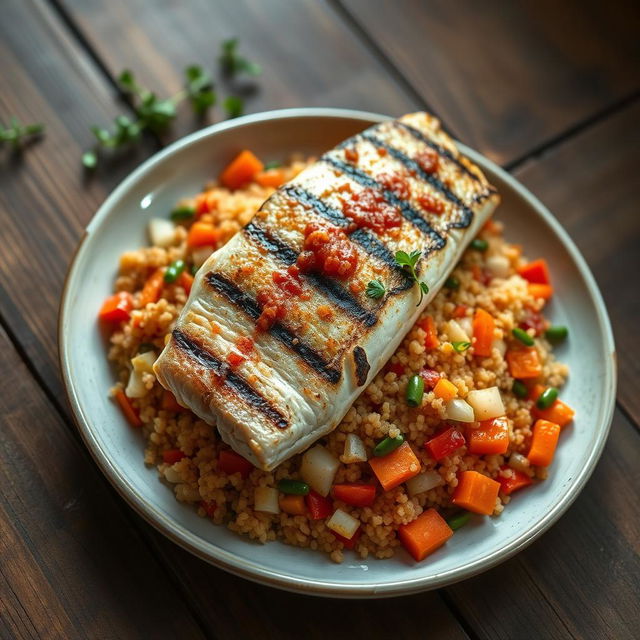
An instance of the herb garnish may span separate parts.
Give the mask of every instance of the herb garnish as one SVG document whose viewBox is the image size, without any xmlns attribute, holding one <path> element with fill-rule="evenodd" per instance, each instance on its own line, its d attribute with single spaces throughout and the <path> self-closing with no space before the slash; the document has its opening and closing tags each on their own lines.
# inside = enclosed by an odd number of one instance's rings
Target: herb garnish
<svg viewBox="0 0 640 640">
<path fill-rule="evenodd" d="M 386 291 L 384 283 L 381 280 L 377 279 L 375 280 L 371 280 L 367 285 L 365 293 L 366 296 L 374 299 L 378 299 L 383 297 Z"/>
<path fill-rule="evenodd" d="M 243 114 L 244 106 L 244 101 L 240 97 L 236 96 L 229 96 L 224 100 L 223 105 L 227 113 L 227 117 L 231 119 L 235 118 Z"/>
<path fill-rule="evenodd" d="M 416 306 L 419 306 L 422 302 L 424 295 L 430 291 L 427 283 L 418 279 L 415 268 L 423 252 L 415 250 L 408 254 L 402 250 L 395 253 L 395 262 L 410 274 L 414 282 L 418 284 L 420 291 L 420 298 Z"/>
<path fill-rule="evenodd" d="M 456 352 L 461 353 L 467 350 L 471 345 L 471 343 L 466 341 L 453 341 L 451 343 L 453 347 Z"/>
<path fill-rule="evenodd" d="M 0 144 L 7 142 L 11 144 L 14 150 L 21 148 L 28 138 L 38 136 L 44 132 L 44 124 L 39 124 L 22 125 L 16 117 L 11 117 L 9 126 L 5 127 L 0 123 Z"/>
<path fill-rule="evenodd" d="M 251 76 L 257 76 L 261 74 L 262 70 L 259 65 L 239 55 L 237 50 L 238 46 L 238 38 L 231 38 L 222 43 L 222 49 L 219 61 L 224 73 L 230 76 L 235 76 L 241 73 L 245 73 Z"/>
</svg>

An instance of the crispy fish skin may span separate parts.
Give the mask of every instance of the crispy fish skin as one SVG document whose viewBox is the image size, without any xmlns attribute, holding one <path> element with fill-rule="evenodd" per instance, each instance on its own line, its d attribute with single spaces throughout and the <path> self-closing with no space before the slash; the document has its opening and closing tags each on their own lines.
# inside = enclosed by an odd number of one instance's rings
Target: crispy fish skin
<svg viewBox="0 0 640 640">
<path fill-rule="evenodd" d="M 479 169 L 459 152 L 436 118 L 421 112 L 377 125 L 342 143 L 273 194 L 246 227 L 207 260 L 198 272 L 189 299 L 177 322 L 170 340 L 153 367 L 159 382 L 207 423 L 215 424 L 223 440 L 258 467 L 268 471 L 334 429 L 360 393 L 385 364 L 427 304 L 433 299 L 467 246 L 496 207 L 500 199 Z M 344 229 L 358 256 L 357 272 L 347 281 L 315 273 L 301 275 L 301 295 L 290 297 L 286 314 L 265 331 L 257 328 L 264 307 L 259 293 L 272 284 L 273 273 L 295 264 L 303 247 L 305 226 L 315 220 Z M 344 199 L 372 191 L 400 216 L 395 230 L 358 227 L 345 215 Z M 419 306 L 419 289 L 393 259 L 397 250 L 424 252 L 419 264 L 419 278 L 431 288 Z M 252 353 L 239 363 L 229 364 L 229 353 L 238 353 L 238 339 L 252 339 Z M 371 279 L 380 279 L 387 289 L 381 299 L 367 298 L 364 287 Z M 402 177 L 402 189 L 388 177 Z"/>
</svg>

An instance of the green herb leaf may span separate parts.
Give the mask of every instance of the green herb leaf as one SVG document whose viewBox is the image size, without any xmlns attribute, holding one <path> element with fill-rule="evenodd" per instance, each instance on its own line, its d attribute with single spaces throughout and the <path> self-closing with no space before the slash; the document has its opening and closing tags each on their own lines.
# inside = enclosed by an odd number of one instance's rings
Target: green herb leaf
<svg viewBox="0 0 640 640">
<path fill-rule="evenodd" d="M 44 130 L 44 124 L 39 124 L 22 125 L 16 117 L 11 117 L 9 126 L 5 128 L 0 123 L 0 143 L 9 142 L 14 149 L 18 149 L 30 138 L 40 135 Z"/>
<path fill-rule="evenodd" d="M 221 53 L 219 60 L 221 66 L 224 73 L 228 75 L 233 76 L 243 73 L 253 76 L 257 76 L 261 74 L 262 70 L 259 65 L 243 57 L 238 54 L 238 38 L 232 38 L 224 41 L 221 46 Z"/>
<path fill-rule="evenodd" d="M 122 71 L 117 80 L 118 84 L 123 91 L 131 94 L 140 92 L 140 88 L 137 84 L 133 72 L 127 69 Z"/>
<path fill-rule="evenodd" d="M 197 114 L 202 115 L 216 102 L 216 95 L 214 91 L 214 84 L 211 75 L 201 67 L 197 65 L 193 65 L 186 68 L 185 72 L 186 82 L 186 90 L 193 109 Z"/>
<path fill-rule="evenodd" d="M 242 115 L 244 107 L 244 102 L 240 97 L 236 96 L 228 96 L 224 101 L 223 105 L 227 113 L 228 118 L 234 118 Z"/>
<path fill-rule="evenodd" d="M 82 163 L 84 167 L 91 170 L 95 169 L 97 165 L 98 160 L 97 155 L 94 151 L 87 151 L 82 156 Z"/>
<path fill-rule="evenodd" d="M 424 295 L 429 292 L 429 288 L 427 284 L 418 280 L 417 274 L 415 268 L 423 252 L 415 250 L 407 254 L 405 251 L 397 251 L 395 255 L 395 262 L 409 272 L 414 282 L 419 285 L 420 297 L 416 306 L 419 306 L 422 302 Z"/>
<path fill-rule="evenodd" d="M 453 347 L 456 352 L 461 353 L 467 350 L 471 345 L 471 343 L 466 341 L 455 341 L 451 343 Z"/>
<path fill-rule="evenodd" d="M 366 296 L 371 298 L 376 299 L 382 298 L 385 294 L 386 290 L 385 286 L 380 279 L 376 280 L 371 280 L 367 285 L 365 293 Z"/>
</svg>

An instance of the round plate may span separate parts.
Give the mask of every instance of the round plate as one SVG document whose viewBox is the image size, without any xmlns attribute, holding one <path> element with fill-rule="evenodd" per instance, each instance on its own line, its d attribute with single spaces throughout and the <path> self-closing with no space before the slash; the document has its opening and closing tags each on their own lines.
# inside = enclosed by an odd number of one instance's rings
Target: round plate
<svg viewBox="0 0 640 640">
<path fill-rule="evenodd" d="M 588 267 L 570 238 L 546 208 L 516 180 L 479 154 L 461 145 L 460 149 L 479 165 L 503 197 L 497 216 L 505 222 L 507 239 L 524 244 L 525 255 L 549 260 L 556 294 L 548 309 L 554 323 L 570 326 L 570 339 L 556 350 L 559 359 L 568 363 L 573 374 L 561 396 L 577 411 L 573 425 L 565 428 L 548 479 L 516 495 L 499 518 L 478 517 L 427 559 L 417 564 L 402 550 L 393 559 L 363 561 L 346 551 L 344 564 L 335 565 L 326 555 L 276 542 L 262 546 L 197 516 L 193 508 L 176 502 L 173 491 L 159 481 L 157 472 L 143 464 L 143 443 L 139 433 L 129 427 L 107 393 L 115 378 L 106 360 L 106 343 L 96 321 L 97 310 L 112 290 L 120 253 L 146 245 L 146 221 L 153 216 L 165 217 L 179 198 L 198 192 L 240 150 L 248 147 L 267 160 L 287 160 L 292 153 L 316 155 L 386 117 L 370 113 L 336 109 L 291 109 L 257 114 L 217 124 L 182 139 L 143 163 L 109 196 L 87 228 L 69 272 L 63 296 L 59 329 L 61 369 L 80 432 L 98 465 L 127 502 L 162 533 L 201 558 L 235 574 L 275 587 L 312 594 L 345 597 L 376 597 L 405 594 L 444 586 L 477 574 L 516 554 L 552 525 L 571 504 L 591 474 L 605 443 L 613 412 L 615 393 L 615 358 L 612 334 L 603 301 Z"/>
</svg>

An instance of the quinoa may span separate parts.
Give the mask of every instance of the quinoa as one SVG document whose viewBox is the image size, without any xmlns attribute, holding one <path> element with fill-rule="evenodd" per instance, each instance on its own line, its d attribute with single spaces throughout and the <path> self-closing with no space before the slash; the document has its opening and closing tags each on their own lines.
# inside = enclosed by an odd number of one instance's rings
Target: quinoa
<svg viewBox="0 0 640 640">
<path fill-rule="evenodd" d="M 526 281 L 517 274 L 517 268 L 525 262 L 519 247 L 504 240 L 500 223 L 490 222 L 480 234 L 488 243 L 487 251 L 467 250 L 453 272 L 460 287 L 440 290 L 387 363 L 351 407 L 338 427 L 319 441 L 339 460 L 348 434 L 358 434 L 369 452 L 383 437 L 403 435 L 418 458 L 422 471 L 433 470 L 441 476 L 441 485 L 411 497 L 404 483 L 389 491 L 379 491 L 371 507 L 353 507 L 335 499 L 333 504 L 361 521 L 361 532 L 353 550 L 361 557 L 389 558 L 400 544 L 396 531 L 400 525 L 409 523 L 430 507 L 450 514 L 460 471 L 474 470 L 495 479 L 513 473 L 510 467 L 503 468 L 513 453 L 513 467 L 535 479 L 545 479 L 547 470 L 529 464 L 525 457 L 532 438 L 532 400 L 516 398 L 504 354 L 512 329 L 534 316 L 540 321 L 544 300 L 531 297 Z M 270 472 L 253 469 L 245 479 L 238 473 L 227 475 L 218 469 L 220 451 L 230 448 L 219 439 L 216 429 L 188 411 L 166 402 L 167 394 L 148 371 L 142 377 L 146 394 L 130 401 L 141 419 L 145 464 L 156 467 L 161 479 L 172 488 L 178 501 L 193 504 L 199 515 L 262 543 L 278 539 L 292 545 L 323 551 L 335 562 L 342 562 L 344 547 L 323 521 L 301 515 L 259 513 L 253 508 L 256 487 L 273 487 L 283 478 L 299 478 L 300 454 L 289 459 Z M 186 246 L 190 222 L 177 224 L 171 247 L 149 247 L 122 254 L 114 291 L 132 293 L 132 316 L 111 334 L 108 358 L 115 364 L 118 378 L 116 388 L 125 388 L 131 371 L 131 359 L 144 349 L 160 353 L 188 296 L 183 283 L 164 284 L 157 301 L 141 305 L 141 292 L 151 273 L 177 260 L 184 260 L 189 268 L 203 259 Z M 471 455 L 464 446 L 436 463 L 423 445 L 446 424 L 444 402 L 427 386 L 420 407 L 408 407 L 404 392 L 410 376 L 427 368 L 452 382 L 463 399 L 471 390 L 499 387 L 509 423 L 509 450 L 503 455 Z M 219 232 L 218 249 L 244 225 L 274 189 L 254 183 L 232 192 L 211 182 L 199 196 L 183 200 L 179 205 L 196 209 L 199 221 L 212 224 Z M 495 320 L 494 342 L 490 357 L 476 357 L 473 345 L 460 353 L 453 348 L 449 322 L 453 318 L 463 329 L 470 324 L 475 310 L 485 309 Z M 555 360 L 545 337 L 535 337 L 543 371 L 538 383 L 562 387 L 568 374 L 567 366 Z M 375 479 L 368 463 L 340 463 L 334 483 L 348 483 Z M 433 319 L 439 342 L 437 347 L 426 347 L 425 318 Z M 307 162 L 297 159 L 281 169 L 283 179 L 289 180 L 305 167 Z M 500 492 L 492 514 L 499 515 L 510 498 Z M 178 452 L 177 461 L 164 462 L 168 452 Z"/>
</svg>

